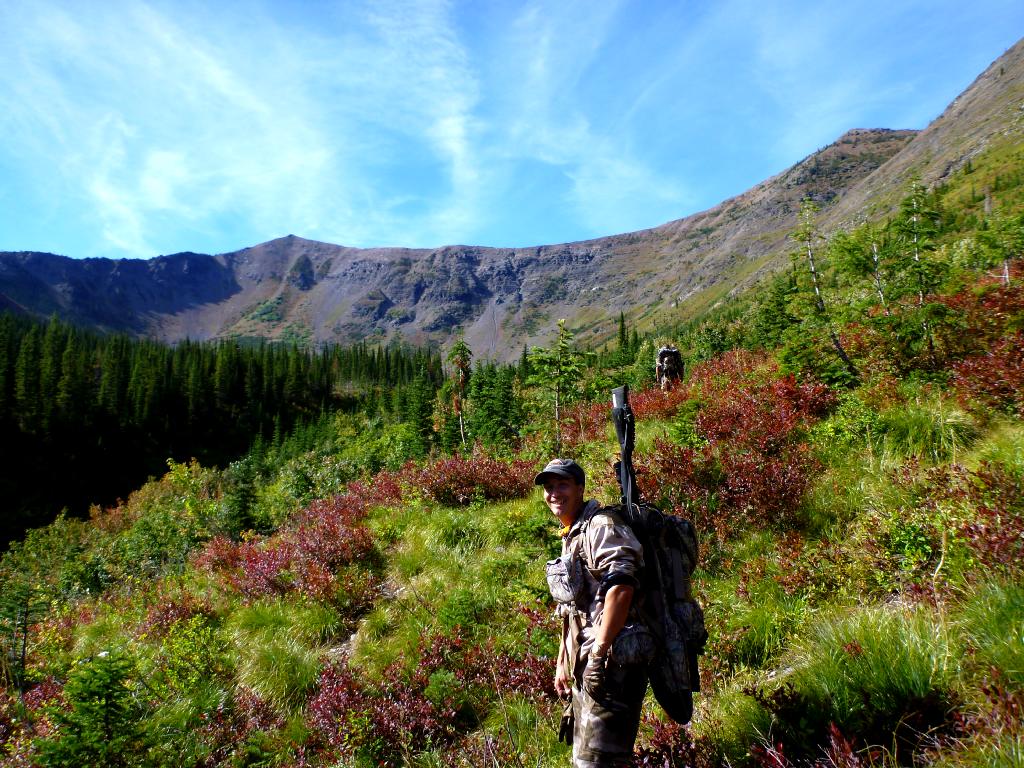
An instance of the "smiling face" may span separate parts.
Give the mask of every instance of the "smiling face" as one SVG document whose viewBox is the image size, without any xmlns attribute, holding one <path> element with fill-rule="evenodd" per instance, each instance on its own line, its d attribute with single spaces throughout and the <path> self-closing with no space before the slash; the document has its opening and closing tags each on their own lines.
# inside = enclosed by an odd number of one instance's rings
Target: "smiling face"
<svg viewBox="0 0 1024 768">
<path fill-rule="evenodd" d="M 572 479 L 552 474 L 544 476 L 543 490 L 544 499 L 554 515 L 558 518 L 563 525 L 571 525 L 583 509 L 584 501 L 585 486 Z"/>
</svg>

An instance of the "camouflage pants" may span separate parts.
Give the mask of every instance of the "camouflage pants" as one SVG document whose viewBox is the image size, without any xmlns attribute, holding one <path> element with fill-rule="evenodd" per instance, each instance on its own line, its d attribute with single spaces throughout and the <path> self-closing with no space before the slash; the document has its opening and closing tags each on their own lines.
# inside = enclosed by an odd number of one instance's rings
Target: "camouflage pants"
<svg viewBox="0 0 1024 768">
<path fill-rule="evenodd" d="M 633 750 L 638 730 L 642 705 L 648 682 L 646 668 L 635 666 L 624 667 L 610 660 L 606 675 L 606 694 L 599 699 L 594 699 L 577 685 L 573 686 L 573 711 L 575 719 L 573 738 L 573 768 L 618 768 L 632 765 Z"/>
</svg>

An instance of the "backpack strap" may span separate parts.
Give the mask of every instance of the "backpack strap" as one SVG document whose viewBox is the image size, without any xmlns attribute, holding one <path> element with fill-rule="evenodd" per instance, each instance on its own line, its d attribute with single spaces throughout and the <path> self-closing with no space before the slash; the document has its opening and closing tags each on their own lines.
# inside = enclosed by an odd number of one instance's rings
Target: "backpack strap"
<svg viewBox="0 0 1024 768">
<path fill-rule="evenodd" d="M 630 576 L 619 573 L 609 574 L 600 580 L 589 562 L 583 556 L 583 563 L 597 582 L 597 590 L 596 597 L 603 600 L 604 595 L 608 590 L 617 585 L 625 585 L 630 586 L 639 591 L 641 583 L 639 572 L 636 576 Z M 586 531 L 594 517 L 601 515 L 611 518 L 614 524 L 628 528 L 638 540 L 637 532 L 625 520 L 622 515 L 620 506 L 616 505 L 602 507 L 594 504 L 592 508 L 585 510 L 580 529 L 581 534 Z M 641 556 L 643 552 L 642 540 L 641 543 Z"/>
</svg>

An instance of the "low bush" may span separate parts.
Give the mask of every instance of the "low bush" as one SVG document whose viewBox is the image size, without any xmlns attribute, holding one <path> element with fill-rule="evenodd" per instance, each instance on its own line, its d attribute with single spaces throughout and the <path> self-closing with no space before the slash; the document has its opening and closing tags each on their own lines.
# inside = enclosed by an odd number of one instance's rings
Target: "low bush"
<svg viewBox="0 0 1024 768">
<path fill-rule="evenodd" d="M 961 531 L 969 547 L 981 563 L 991 569 L 1018 579 L 1024 572 L 1024 474 L 997 464 L 983 464 L 973 476 L 973 481 L 969 488 L 969 494 L 975 505 L 975 516 L 963 522 Z"/>
<path fill-rule="evenodd" d="M 997 342 L 985 353 L 966 358 L 953 366 L 953 384 L 966 404 L 973 404 L 1024 415 L 1024 355 L 1020 354 L 1024 346 L 1024 330 Z"/>
<path fill-rule="evenodd" d="M 735 351 L 696 366 L 688 384 L 700 407 L 687 417 L 687 445 L 676 445 L 657 439 L 651 456 L 637 456 L 638 483 L 660 504 L 694 520 L 700 530 L 720 546 L 747 525 L 763 527 L 792 524 L 816 463 L 803 440 L 803 431 L 834 404 L 834 396 L 820 383 L 799 383 L 791 376 L 779 378 L 776 366 L 757 354 Z"/>
<path fill-rule="evenodd" d="M 409 485 L 419 490 L 427 497 L 441 504 L 449 506 L 464 505 L 478 498 L 494 501 L 506 500 L 526 496 L 533 488 L 533 462 L 519 460 L 507 462 L 485 456 L 455 457 L 430 462 L 421 469 L 409 463 L 402 472 L 403 480 Z"/>
<path fill-rule="evenodd" d="M 156 691 L 166 694 L 173 692 L 188 693 L 196 688 L 201 682 L 226 677 L 227 670 L 225 642 L 217 629 L 206 616 L 197 614 L 176 621 L 166 631 L 159 645 L 153 669 L 150 674 L 150 687 Z"/>
<path fill-rule="evenodd" d="M 420 751 L 452 743 L 462 729 L 481 722 L 494 695 L 520 694 L 536 701 L 553 699 L 551 662 L 532 656 L 512 657 L 489 648 L 467 644 L 458 634 L 450 634 L 424 639 L 415 655 L 416 662 L 410 670 L 402 659 L 385 669 L 379 682 L 371 682 L 343 662 L 330 665 L 321 670 L 317 692 L 307 707 L 307 722 L 315 738 L 314 747 L 346 758 L 368 760 L 386 764 L 405 762 Z"/>
<path fill-rule="evenodd" d="M 994 344 L 998 344 L 1007 333 L 1020 329 L 1024 321 L 1024 291 L 1019 281 L 1014 284 L 1002 285 L 989 279 L 981 285 L 946 296 L 936 297 L 937 301 L 952 311 L 948 315 L 952 321 L 937 327 L 937 343 L 953 359 L 975 354 Z"/>
<path fill-rule="evenodd" d="M 235 543 L 223 538 L 214 539 L 195 560 L 197 567 L 219 575 L 227 585 L 250 598 L 295 593 L 318 600 L 331 601 L 346 605 L 350 612 L 357 612 L 370 597 L 375 579 L 370 569 L 376 560 L 374 538 L 363 523 L 365 504 L 350 493 L 327 500 L 316 500 L 295 516 L 289 526 L 266 538 Z"/>
</svg>

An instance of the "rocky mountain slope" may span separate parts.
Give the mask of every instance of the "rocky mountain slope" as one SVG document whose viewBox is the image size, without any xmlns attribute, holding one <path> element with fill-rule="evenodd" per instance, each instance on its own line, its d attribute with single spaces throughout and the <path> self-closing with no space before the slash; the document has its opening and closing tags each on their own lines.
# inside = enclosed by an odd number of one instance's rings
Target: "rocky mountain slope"
<svg viewBox="0 0 1024 768">
<path fill-rule="evenodd" d="M 853 130 L 786 171 L 709 210 L 647 230 L 573 243 L 513 249 L 455 246 L 433 249 L 355 249 L 289 236 L 231 253 L 214 256 L 186 253 L 141 260 L 72 259 L 37 252 L 0 253 L 0 306 L 42 317 L 54 312 L 77 323 L 168 340 L 259 337 L 312 342 L 403 339 L 414 343 L 443 342 L 461 332 L 479 356 L 516 357 L 524 344 L 545 341 L 563 316 L 585 341 L 601 341 L 614 331 L 620 309 L 638 323 L 680 313 L 695 314 L 726 293 L 741 288 L 785 260 L 800 199 L 810 194 L 824 206 L 826 230 L 888 207 L 901 197 L 912 176 L 935 182 L 996 142 L 1020 143 L 1024 132 L 1021 105 L 1024 88 L 1024 41 L 1000 58 L 926 130 Z"/>
<path fill-rule="evenodd" d="M 1024 39 L 994 62 L 924 130 L 897 155 L 874 171 L 839 200 L 826 220 L 837 226 L 852 223 L 857 217 L 887 213 L 896 207 L 910 180 L 916 178 L 928 187 L 943 181 L 985 152 L 1009 151 L 1024 155 Z"/>
</svg>

